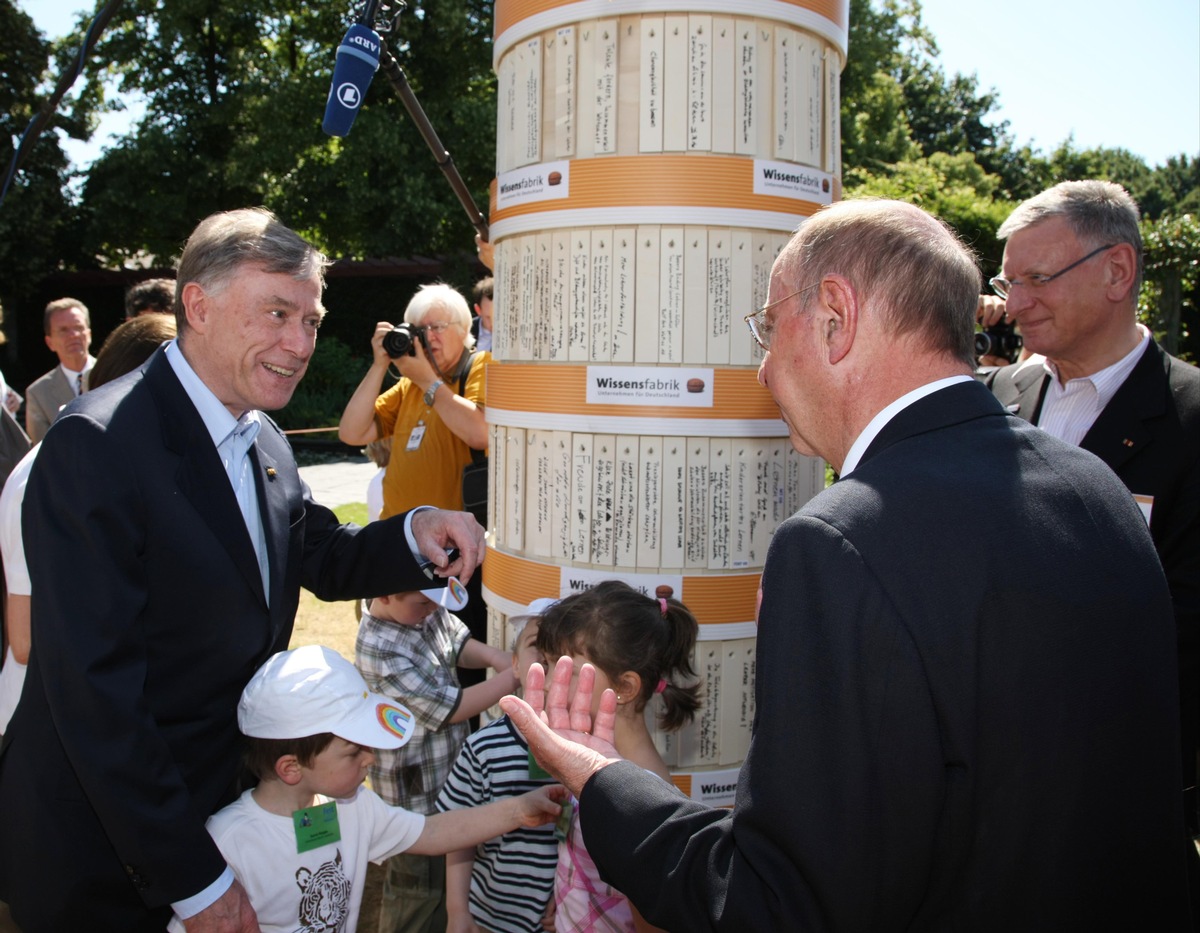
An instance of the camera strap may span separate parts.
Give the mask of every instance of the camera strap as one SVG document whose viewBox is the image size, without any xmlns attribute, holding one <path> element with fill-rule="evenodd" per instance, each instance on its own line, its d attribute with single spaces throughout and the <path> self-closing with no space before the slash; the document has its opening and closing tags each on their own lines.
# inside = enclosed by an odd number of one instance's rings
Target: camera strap
<svg viewBox="0 0 1200 933">
<path fill-rule="evenodd" d="M 467 358 L 465 365 L 461 369 L 458 382 L 458 395 L 465 397 L 465 383 L 470 372 L 473 361 L 479 351 L 472 350 Z M 474 464 L 479 464 L 486 463 L 487 457 L 485 450 L 477 450 L 471 449 L 472 460 Z"/>
</svg>

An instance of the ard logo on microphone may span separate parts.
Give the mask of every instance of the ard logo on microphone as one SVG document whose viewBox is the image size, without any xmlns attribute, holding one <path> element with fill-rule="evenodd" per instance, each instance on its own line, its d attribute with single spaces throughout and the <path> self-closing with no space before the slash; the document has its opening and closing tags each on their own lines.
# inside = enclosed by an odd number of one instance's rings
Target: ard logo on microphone
<svg viewBox="0 0 1200 933">
<path fill-rule="evenodd" d="M 354 84 L 350 82 L 345 82 L 338 87 L 336 93 L 337 100 L 344 106 L 353 109 L 359 107 L 362 102 L 362 95 L 358 87 Z"/>
<path fill-rule="evenodd" d="M 379 44 L 361 35 L 347 35 L 344 40 L 347 43 L 361 46 L 366 49 L 375 56 L 378 57 L 380 48 Z"/>
</svg>

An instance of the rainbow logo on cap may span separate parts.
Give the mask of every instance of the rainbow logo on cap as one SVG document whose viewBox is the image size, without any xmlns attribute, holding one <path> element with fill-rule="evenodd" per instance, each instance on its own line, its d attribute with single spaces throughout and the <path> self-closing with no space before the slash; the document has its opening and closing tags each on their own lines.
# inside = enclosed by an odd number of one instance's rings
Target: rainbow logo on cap
<svg viewBox="0 0 1200 933">
<path fill-rule="evenodd" d="M 411 733 L 413 721 L 412 714 L 406 709 L 396 705 L 380 703 L 376 706 L 377 718 L 382 727 L 402 740 L 407 740 Z"/>
<path fill-rule="evenodd" d="M 449 577 L 447 580 L 447 589 L 451 598 L 454 603 L 465 604 L 468 599 L 468 594 L 464 587 L 456 577 Z"/>
</svg>

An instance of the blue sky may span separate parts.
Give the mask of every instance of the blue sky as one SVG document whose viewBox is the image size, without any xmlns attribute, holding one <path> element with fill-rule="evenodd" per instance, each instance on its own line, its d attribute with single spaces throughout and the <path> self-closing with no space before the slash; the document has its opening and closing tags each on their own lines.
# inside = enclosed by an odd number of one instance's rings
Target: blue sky
<svg viewBox="0 0 1200 933">
<path fill-rule="evenodd" d="M 946 73 L 977 74 L 981 89 L 996 88 L 1000 98 L 999 118 L 1010 121 L 1009 131 L 1020 141 L 1048 152 L 1073 133 L 1077 148 L 1122 147 L 1140 156 L 1151 166 L 1161 164 L 1171 155 L 1200 156 L 1200 3 L 1195 0 L 1003 0 L 922 0 L 924 21 L 937 39 Z"/>
<path fill-rule="evenodd" d="M 938 42 L 945 71 L 977 74 L 981 89 L 997 89 L 1001 107 L 996 117 L 1008 120 L 1016 140 L 1048 152 L 1073 133 L 1076 148 L 1123 147 L 1155 166 L 1174 155 L 1200 156 L 1200 2 L 1196 0 L 1010 0 L 923 0 L 924 20 Z M 16 0 L 47 36 L 58 36 L 69 30 L 77 12 L 91 5 L 83 0 Z M 83 164 L 96 156 L 110 131 L 123 131 L 129 117 L 109 117 L 96 142 L 87 146 L 69 145 L 68 155 Z M 330 35 L 331 54 L 339 36 Z"/>
</svg>

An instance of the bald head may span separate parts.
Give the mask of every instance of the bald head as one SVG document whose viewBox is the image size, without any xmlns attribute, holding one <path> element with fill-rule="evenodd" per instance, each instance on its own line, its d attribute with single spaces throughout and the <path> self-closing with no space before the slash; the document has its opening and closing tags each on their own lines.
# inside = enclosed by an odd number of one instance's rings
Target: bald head
<svg viewBox="0 0 1200 933">
<path fill-rule="evenodd" d="M 974 314 L 982 282 L 975 256 L 945 224 L 915 206 L 899 201 L 861 199 L 834 203 L 809 219 L 782 251 L 775 268 L 794 291 L 806 288 L 829 274 L 841 275 L 853 285 L 866 312 L 878 315 L 886 331 L 896 338 L 915 336 L 926 350 L 945 354 L 974 368 Z"/>
<path fill-rule="evenodd" d="M 817 213 L 803 225 L 776 260 L 763 321 L 769 348 L 760 367 L 759 381 L 771 391 L 798 452 L 821 456 L 840 470 L 855 440 L 875 415 L 910 391 L 939 380 L 972 372 L 974 315 L 981 279 L 973 256 L 946 226 L 918 208 L 896 201 L 862 200 L 837 203 Z"/>
</svg>

